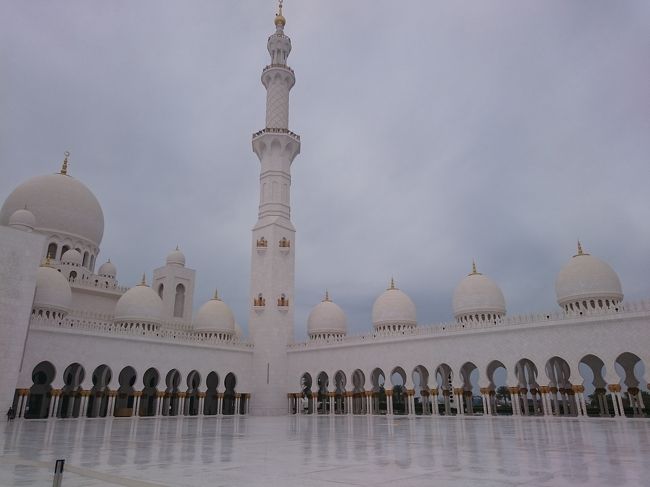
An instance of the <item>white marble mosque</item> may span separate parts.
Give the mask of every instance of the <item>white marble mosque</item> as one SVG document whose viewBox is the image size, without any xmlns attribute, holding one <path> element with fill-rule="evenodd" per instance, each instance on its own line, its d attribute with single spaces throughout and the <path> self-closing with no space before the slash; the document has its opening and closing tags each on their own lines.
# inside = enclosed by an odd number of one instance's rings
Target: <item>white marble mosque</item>
<svg viewBox="0 0 650 487">
<path fill-rule="evenodd" d="M 625 302 L 620 280 L 612 268 L 579 244 L 575 253 L 567 248 L 567 263 L 558 273 L 555 285 L 558 307 L 543 314 L 508 315 L 506 300 L 496 283 L 473 266 L 452 294 L 455 322 L 430 325 L 419 323 L 415 305 L 392 279 L 369 311 L 373 326 L 361 335 L 348 336 L 345 311 L 326 294 L 308 316 L 308 341 L 299 343 L 294 340 L 294 304 L 295 229 L 290 216 L 290 167 L 302 147 L 299 135 L 289 130 L 289 96 L 296 74 L 287 64 L 292 42 L 284 31 L 286 22 L 281 9 L 275 18 L 275 30 L 268 39 L 270 62 L 262 71 L 261 80 L 267 92 L 265 127 L 252 135 L 252 148 L 261 163 L 259 215 L 252 231 L 249 336 L 244 337 L 227 304 L 216 294 L 193 313 L 196 274 L 179 248 L 171 251 L 163 264 L 131 289 L 119 284 L 119 262 L 99 262 L 104 223 L 102 207 L 89 188 L 69 173 L 67 153 L 59 172 L 31 177 L 7 196 L 0 212 L 0 405 L 5 411 L 12 406 L 18 422 L 47 418 L 122 418 L 203 416 L 358 415 L 470 417 L 477 421 L 497 415 L 558 417 L 635 418 L 648 416 L 646 364 L 650 363 L 650 301 Z M 458 269 L 459 278 L 470 269 Z"/>
</svg>

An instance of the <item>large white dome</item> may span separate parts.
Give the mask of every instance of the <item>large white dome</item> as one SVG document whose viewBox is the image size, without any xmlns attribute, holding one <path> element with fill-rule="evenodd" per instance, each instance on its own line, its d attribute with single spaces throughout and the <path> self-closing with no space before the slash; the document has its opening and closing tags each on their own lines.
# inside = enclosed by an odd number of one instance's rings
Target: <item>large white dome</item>
<svg viewBox="0 0 650 487">
<path fill-rule="evenodd" d="M 178 245 L 175 250 L 169 253 L 166 259 L 166 264 L 168 265 L 185 266 L 186 260 L 184 253 L 180 251 Z"/>
<path fill-rule="evenodd" d="M 36 285 L 36 289 L 33 304 L 33 308 L 51 310 L 67 313 L 70 309 L 72 294 L 68 281 L 62 273 L 48 265 L 43 265 L 37 270 Z"/>
<path fill-rule="evenodd" d="M 382 329 L 408 327 L 413 327 L 417 325 L 416 308 L 412 300 L 403 292 L 395 287 L 393 279 L 391 282 L 391 287 L 378 297 L 373 306 L 372 311 L 372 320 L 373 324 L 376 329 Z"/>
<path fill-rule="evenodd" d="M 35 230 L 48 235 L 66 235 L 83 239 L 98 247 L 102 239 L 104 227 L 104 219 L 101 207 L 97 199 L 86 186 L 76 179 L 65 174 L 58 173 L 46 175 L 36 176 L 18 186 L 8 197 L 0 210 L 0 225 L 9 225 L 11 215 L 18 210 L 27 207 L 35 217 Z"/>
<path fill-rule="evenodd" d="M 214 333 L 224 333 L 234 335 L 236 330 L 234 316 L 229 306 L 220 299 L 216 293 L 214 297 L 201 306 L 194 320 L 193 326 L 195 331 L 199 332 Z"/>
<path fill-rule="evenodd" d="M 116 305 L 114 316 L 115 322 L 151 323 L 158 324 L 161 320 L 163 308 L 163 304 L 158 294 L 145 284 L 144 275 L 142 282 L 138 285 L 131 288 L 121 296 Z"/>
<path fill-rule="evenodd" d="M 347 319 L 345 314 L 341 308 L 335 303 L 330 300 L 327 293 L 325 299 L 313 308 L 309 315 L 307 324 L 308 334 L 311 336 L 324 335 L 345 335 L 347 332 Z"/>
<path fill-rule="evenodd" d="M 456 288 L 453 295 L 453 309 L 454 315 L 457 319 L 469 316 L 478 316 L 480 320 L 491 319 L 495 316 L 503 316 L 506 312 L 505 300 L 502 292 L 495 282 L 486 276 L 477 272 L 474 265 L 473 270 L 471 274 L 462 279 Z"/>
<path fill-rule="evenodd" d="M 557 277 L 555 287 L 558 304 L 562 307 L 576 303 L 595 300 L 594 304 L 589 303 L 593 307 L 603 307 L 602 301 L 612 301 L 614 305 L 623 299 L 622 287 L 618 276 L 614 270 L 605 262 L 598 258 L 584 252 L 579 244 L 578 252 L 562 269 Z M 601 301 L 600 305 L 596 304 L 599 300 Z"/>
</svg>

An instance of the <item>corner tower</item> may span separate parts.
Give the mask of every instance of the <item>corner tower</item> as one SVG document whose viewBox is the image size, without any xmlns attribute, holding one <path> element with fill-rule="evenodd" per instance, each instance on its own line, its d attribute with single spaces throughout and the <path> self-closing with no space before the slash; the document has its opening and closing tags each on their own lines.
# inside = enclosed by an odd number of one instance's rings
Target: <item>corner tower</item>
<svg viewBox="0 0 650 487">
<path fill-rule="evenodd" d="M 290 38 L 283 33 L 286 21 L 282 13 L 282 0 L 280 0 L 278 13 L 275 18 L 275 32 L 268 38 L 268 49 L 271 59 L 270 64 L 263 69 L 261 80 L 267 91 L 265 128 L 252 135 L 252 146 L 261 163 L 260 182 L 260 199 L 258 219 L 252 231 L 252 246 L 249 330 L 254 344 L 252 413 L 258 415 L 280 415 L 286 413 L 287 373 L 287 345 L 294 338 L 294 292 L 295 230 L 290 218 L 290 168 L 293 160 L 300 151 L 300 137 L 288 129 L 289 93 L 295 82 L 294 71 L 286 64 L 291 48 Z"/>
</svg>

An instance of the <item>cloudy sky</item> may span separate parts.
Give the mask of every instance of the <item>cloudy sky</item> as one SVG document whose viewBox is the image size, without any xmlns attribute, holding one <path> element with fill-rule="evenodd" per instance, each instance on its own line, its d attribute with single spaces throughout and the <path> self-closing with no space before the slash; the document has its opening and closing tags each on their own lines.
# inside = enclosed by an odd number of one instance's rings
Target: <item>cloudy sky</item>
<svg viewBox="0 0 650 487">
<path fill-rule="evenodd" d="M 502 287 L 510 314 L 556 309 L 553 281 L 581 238 L 585 249 L 609 262 L 619 273 L 627 300 L 650 297 L 650 48 L 650 4 L 646 1 L 489 1 L 285 0 L 286 32 L 293 40 L 290 61 L 298 80 L 291 94 L 290 128 L 302 136 L 302 152 L 293 163 L 292 215 L 296 228 L 296 337 L 304 337 L 308 310 L 321 300 L 325 287 L 348 314 L 351 333 L 369 330 L 372 302 L 387 286 L 391 275 L 416 303 L 421 324 L 450 320 L 453 288 L 470 269 L 472 260 Z M 70 173 L 88 185 L 103 206 L 106 223 L 99 262 L 109 257 L 117 264 L 120 283 L 130 285 L 163 263 L 167 253 L 179 244 L 198 275 L 195 308 L 208 299 L 217 286 L 245 329 L 248 315 L 250 231 L 257 217 L 259 164 L 251 149 L 251 134 L 264 127 L 265 93 L 259 77 L 269 60 L 265 40 L 273 31 L 274 1 L 35 1 L 3 0 L 0 32 L 0 196 L 3 200 L 16 185 L 33 175 L 58 171 L 64 150 L 72 152 Z"/>
</svg>

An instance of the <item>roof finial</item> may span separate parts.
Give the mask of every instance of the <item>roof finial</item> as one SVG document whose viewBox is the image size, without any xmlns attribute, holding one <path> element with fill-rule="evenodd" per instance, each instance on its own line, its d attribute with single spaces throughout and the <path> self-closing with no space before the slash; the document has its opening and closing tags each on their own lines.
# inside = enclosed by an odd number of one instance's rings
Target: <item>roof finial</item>
<svg viewBox="0 0 650 487">
<path fill-rule="evenodd" d="M 578 254 L 576 255 L 582 255 L 584 254 L 582 246 L 580 241 L 578 238 L 577 244 L 577 248 Z"/>
<path fill-rule="evenodd" d="M 175 249 L 177 251 L 179 251 L 179 246 L 178 243 Z"/>
<path fill-rule="evenodd" d="M 330 299 L 328 290 L 326 289 L 325 293 L 325 297 L 323 301 L 327 301 L 328 302 L 332 300 Z"/>
<path fill-rule="evenodd" d="M 143 273 L 141 281 L 139 285 L 142 286 L 147 286 L 146 279 L 146 273 Z"/>
<path fill-rule="evenodd" d="M 68 163 L 68 157 L 70 156 L 70 152 L 69 151 L 65 151 L 64 154 L 64 159 L 60 173 L 60 174 L 65 175 L 67 175 Z"/>
<path fill-rule="evenodd" d="M 41 265 L 44 267 L 51 267 L 50 257 L 49 254 L 48 254 L 45 259 L 44 263 Z"/>
<path fill-rule="evenodd" d="M 394 279 L 391 275 L 391 278 L 389 290 L 395 290 L 398 288 L 396 288 Z"/>
<path fill-rule="evenodd" d="M 480 275 L 480 274 L 477 270 L 476 264 L 474 258 L 472 261 L 472 272 L 468 275 Z"/>
<path fill-rule="evenodd" d="M 279 0 L 278 3 L 278 12 L 275 17 L 275 25 L 280 28 L 283 28 L 286 24 L 286 20 L 283 15 L 282 10 L 283 4 L 283 0 Z"/>
</svg>

